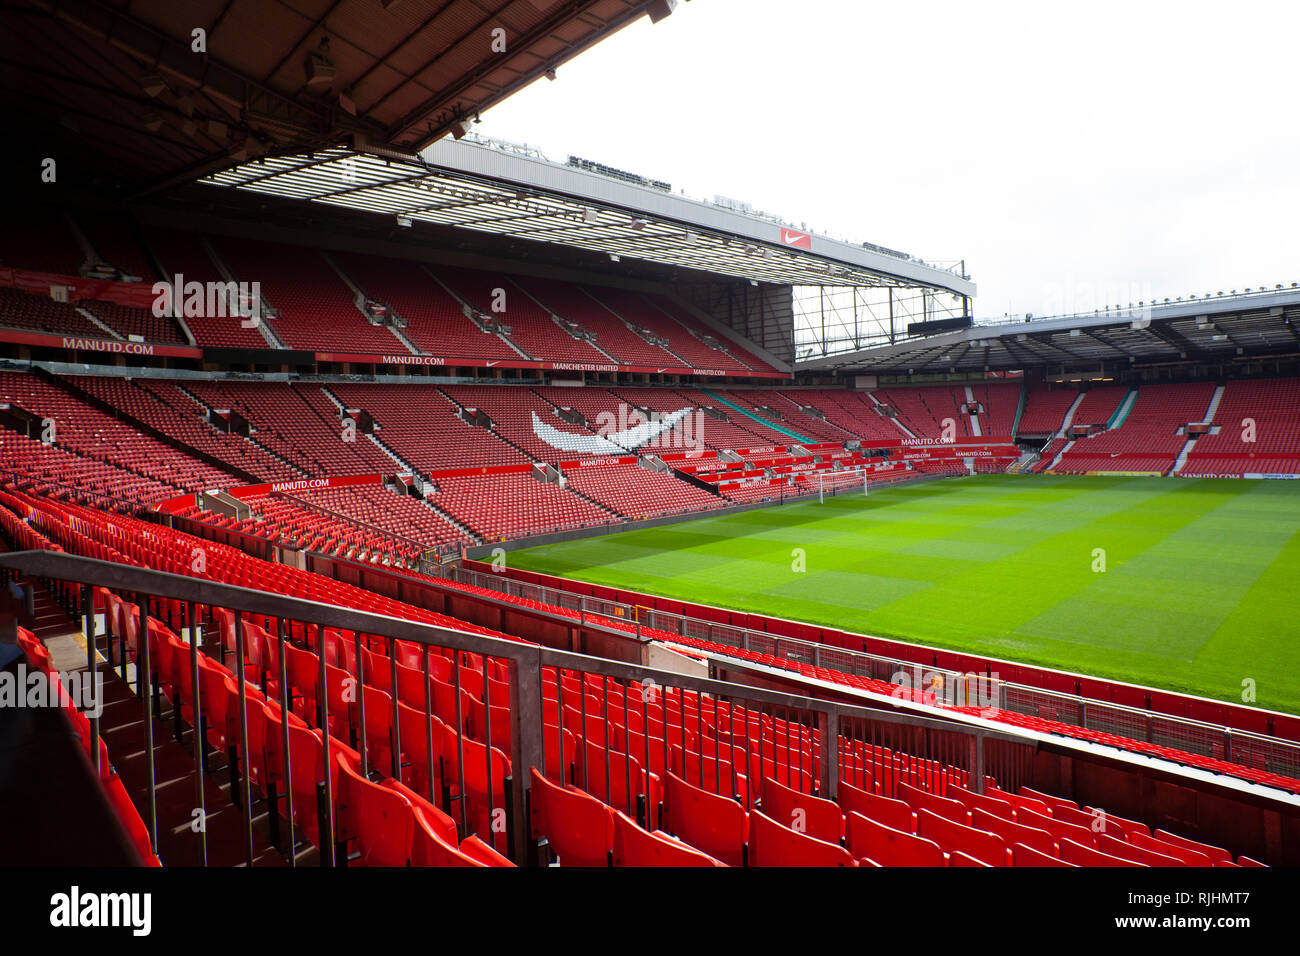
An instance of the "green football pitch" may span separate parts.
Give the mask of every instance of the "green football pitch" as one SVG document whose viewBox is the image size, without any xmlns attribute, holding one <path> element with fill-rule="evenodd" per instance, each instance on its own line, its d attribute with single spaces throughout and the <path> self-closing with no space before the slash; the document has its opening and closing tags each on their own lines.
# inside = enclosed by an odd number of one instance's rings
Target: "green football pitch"
<svg viewBox="0 0 1300 956">
<path fill-rule="evenodd" d="M 628 589 L 826 625 L 1239 702 L 1245 687 L 1253 686 L 1257 706 L 1300 714 L 1300 482 L 1200 479 L 1033 476 L 986 476 L 941 480 L 774 507 L 518 551 L 508 555 L 510 565 Z"/>
</svg>

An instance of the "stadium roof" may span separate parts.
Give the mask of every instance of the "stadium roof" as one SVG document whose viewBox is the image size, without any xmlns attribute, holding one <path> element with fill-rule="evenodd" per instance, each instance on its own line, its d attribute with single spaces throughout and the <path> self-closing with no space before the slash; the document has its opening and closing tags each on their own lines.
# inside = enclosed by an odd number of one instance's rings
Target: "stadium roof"
<svg viewBox="0 0 1300 956">
<path fill-rule="evenodd" d="M 95 154 L 95 167 L 140 183 L 170 185 L 266 152 L 304 150 L 356 140 L 409 151 L 417 151 L 646 13 L 657 19 L 670 13 L 676 0 L 276 0 L 14 0 L 0 8 L 0 95 L 7 121 L 48 143 Z"/>
<path fill-rule="evenodd" d="M 1300 288 L 1294 287 L 1096 313 L 975 326 L 941 335 L 911 338 L 854 352 L 811 359 L 797 363 L 796 371 L 879 372 L 916 374 L 1021 369 L 1049 366 L 1077 369 L 1194 361 L 1227 362 L 1244 357 L 1300 354 Z"/>
<path fill-rule="evenodd" d="M 606 255 L 785 285 L 883 286 L 924 287 L 972 296 L 976 286 L 954 271 L 902 256 L 793 229 L 772 218 L 674 194 L 668 185 L 578 160 L 561 165 L 538 155 L 481 142 L 443 140 L 415 156 L 376 150 L 327 150 L 308 155 L 266 157 L 211 175 L 205 183 L 376 213 L 405 224 L 424 222 L 572 247 Z"/>
</svg>

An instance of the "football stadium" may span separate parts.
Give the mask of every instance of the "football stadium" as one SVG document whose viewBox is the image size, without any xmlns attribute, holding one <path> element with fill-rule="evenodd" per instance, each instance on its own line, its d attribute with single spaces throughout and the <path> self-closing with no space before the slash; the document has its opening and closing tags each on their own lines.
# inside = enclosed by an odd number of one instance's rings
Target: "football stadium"
<svg viewBox="0 0 1300 956">
<path fill-rule="evenodd" d="M 499 136 L 488 111 L 641 29 L 668 59 L 707 0 L 185 0 L 18 0 L 0 7 L 9 195 L 0 232 L 0 707 L 0 790 L 14 827 L 0 853 L 6 865 L 84 868 L 1215 867 L 1219 891 L 1237 885 L 1225 869 L 1300 864 L 1300 283 L 1279 281 L 1022 316 L 979 305 L 976 262 L 926 260 L 871 241 L 841 239 L 719 194 L 705 200 L 623 162 L 558 155 Z M 51 925 L 89 925 L 74 885 Z"/>
</svg>

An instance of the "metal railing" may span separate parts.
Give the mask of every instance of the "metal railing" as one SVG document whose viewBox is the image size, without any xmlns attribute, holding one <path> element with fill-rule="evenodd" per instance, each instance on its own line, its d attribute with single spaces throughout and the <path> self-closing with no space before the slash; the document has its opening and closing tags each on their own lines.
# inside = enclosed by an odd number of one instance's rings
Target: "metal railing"
<svg viewBox="0 0 1300 956">
<path fill-rule="evenodd" d="M 460 566 L 443 566 L 442 577 L 569 610 L 629 621 L 645 627 L 689 638 L 723 644 L 800 663 L 897 684 L 900 675 L 906 675 L 914 688 L 929 687 L 937 675 L 946 687 L 964 687 L 970 674 L 892 657 L 786 637 L 631 604 L 582 595 Z M 980 705 L 1150 743 L 1300 779 L 1300 743 L 1234 728 L 996 679 L 996 675 L 979 675 L 995 697 Z"/>
<path fill-rule="evenodd" d="M 432 767 L 438 766 L 444 806 L 459 818 L 458 839 L 474 832 L 517 862 L 537 862 L 528 813 L 531 767 L 582 786 L 652 828 L 657 822 L 657 779 L 669 770 L 697 785 L 752 801 L 755 771 L 834 800 L 841 778 L 851 783 L 867 773 L 933 790 L 953 781 L 983 793 L 987 772 L 1009 789 L 1017 788 L 1040 742 L 1034 736 L 988 728 L 976 721 L 920 716 L 903 709 L 876 710 L 596 658 L 447 627 L 52 551 L 0 554 L 0 577 L 39 581 L 54 593 L 75 593 L 92 675 L 100 654 L 129 681 L 130 634 L 136 634 L 134 684 L 143 722 L 147 776 L 144 816 L 153 851 L 158 853 L 160 824 L 157 799 L 156 729 L 165 727 L 162 689 L 173 679 L 172 719 L 178 743 L 184 741 L 183 704 L 194 714 L 190 738 L 199 812 L 205 812 L 203 790 L 208 758 L 205 670 L 233 655 L 232 674 L 274 671 L 279 694 L 258 702 L 256 683 L 239 679 L 226 724 L 235 739 L 227 754 L 247 865 L 254 865 L 254 796 L 250 772 L 250 704 L 280 715 L 277 728 L 265 723 L 267 777 L 282 773 L 291 864 L 297 861 L 294 799 L 316 800 L 321 865 L 345 864 L 348 833 L 341 833 L 331 762 L 345 719 L 365 777 L 376 769 L 416 785 L 415 766 L 423 755 L 428 799 L 437 800 Z M 310 725 L 331 730 L 306 787 L 292 754 Z M 450 651 L 455 714 L 435 704 L 430 664 L 434 654 Z M 128 595 L 119 635 L 95 612 L 95 595 Z M 279 842 L 279 796 L 263 776 L 271 841 Z M 423 702 L 400 694 L 401 670 L 423 672 Z M 339 709 L 333 700 L 340 681 L 354 679 L 354 708 Z M 388 767 L 376 768 L 370 746 L 387 731 Z M 169 678 L 154 659 L 163 643 L 188 661 L 172 656 Z M 208 862 L 207 830 L 195 830 L 202 862 Z M 233 634 L 223 633 L 217 609 L 231 612 Z M 440 747 L 434 739 L 438 709 L 445 720 Z M 308 722 L 291 733 L 292 714 L 302 714 Z M 93 723 L 92 751 L 99 748 L 100 723 Z M 473 776 L 467 775 L 467 752 L 476 760 Z M 394 693 L 368 695 L 386 684 Z M 475 676 L 469 655 L 483 664 Z M 419 727 L 402 717 L 412 710 Z"/>
</svg>

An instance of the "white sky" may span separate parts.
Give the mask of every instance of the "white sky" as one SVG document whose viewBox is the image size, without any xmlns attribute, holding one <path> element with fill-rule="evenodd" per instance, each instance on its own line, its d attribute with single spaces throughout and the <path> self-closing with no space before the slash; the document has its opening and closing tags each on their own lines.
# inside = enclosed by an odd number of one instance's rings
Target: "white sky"
<svg viewBox="0 0 1300 956">
<path fill-rule="evenodd" d="M 825 234 L 877 243 L 933 261 L 964 258 L 978 289 L 976 317 L 1090 310 L 1100 305 L 1300 281 L 1300 130 L 1299 3 L 1136 0 L 1080 4 L 919 0 L 692 0 L 657 26 L 643 19 L 561 67 L 556 82 L 541 80 L 482 116 L 481 135 L 532 144 L 561 163 L 571 153 L 667 182 L 695 197 L 730 196 Z"/>
</svg>

